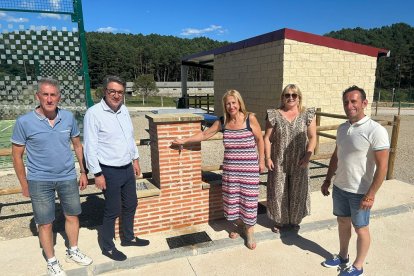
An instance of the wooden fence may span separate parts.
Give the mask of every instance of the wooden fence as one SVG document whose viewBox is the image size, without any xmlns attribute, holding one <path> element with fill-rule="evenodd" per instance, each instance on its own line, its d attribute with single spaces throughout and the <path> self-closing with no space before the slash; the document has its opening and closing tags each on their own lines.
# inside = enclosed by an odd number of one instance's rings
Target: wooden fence
<svg viewBox="0 0 414 276">
<path fill-rule="evenodd" d="M 341 119 L 347 119 L 346 115 L 333 114 L 321 112 L 321 108 L 318 108 L 316 113 L 317 135 L 317 144 L 315 148 L 314 155 L 311 156 L 310 160 L 319 160 L 328 159 L 331 157 L 332 153 L 319 154 L 320 141 L 320 137 L 324 137 L 332 139 L 336 139 L 336 136 L 331 134 L 326 133 L 323 131 L 329 131 L 336 130 L 340 125 L 329 125 L 321 126 L 321 121 L 322 117 L 327 117 Z M 400 116 L 394 115 L 393 121 L 381 120 L 377 120 L 377 122 L 384 126 L 392 126 L 390 152 L 386 179 L 394 179 L 394 168 L 397 151 L 397 147 L 400 124 Z M 13 187 L 11 188 L 0 189 L 0 195 L 6 195 L 20 193 L 22 188 L 18 187 Z M 212 171 L 221 169 L 221 164 L 217 165 L 202 167 L 202 171 Z M 11 156 L 11 147 L 6 149 L 0 149 L 0 156 Z M 144 139 L 137 141 L 137 145 L 147 145 L 150 143 L 149 139 Z M 198 102 L 199 97 L 209 97 L 208 95 L 206 96 L 190 96 L 196 98 L 195 103 L 199 104 L 198 108 L 200 108 L 200 102 Z M 215 135 L 209 140 L 215 140 L 222 139 L 222 135 Z M 151 173 L 144 174 L 144 178 L 151 178 Z M 89 184 L 94 184 L 94 178 L 89 179 Z"/>
<path fill-rule="evenodd" d="M 205 95 L 201 95 L 203 96 L 198 95 L 194 95 L 194 96 L 187 95 L 184 97 L 180 98 L 180 101 L 184 101 L 185 105 L 185 107 L 199 108 L 204 110 L 207 111 L 207 114 L 213 113 L 214 109 L 214 100 L 214 96 L 210 96 L 209 94 Z"/>
</svg>

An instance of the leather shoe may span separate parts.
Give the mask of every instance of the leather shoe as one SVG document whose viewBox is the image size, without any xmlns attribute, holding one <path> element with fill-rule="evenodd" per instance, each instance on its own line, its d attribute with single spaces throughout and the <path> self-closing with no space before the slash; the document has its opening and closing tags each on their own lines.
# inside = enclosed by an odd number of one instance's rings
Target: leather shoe
<svg viewBox="0 0 414 276">
<path fill-rule="evenodd" d="M 124 240 L 121 241 L 121 246 L 148 246 L 150 243 L 150 241 L 145 239 L 141 239 L 137 237 L 135 237 L 132 241 L 128 241 Z"/>
<path fill-rule="evenodd" d="M 127 256 L 123 253 L 115 248 L 111 249 L 113 250 L 107 251 L 102 251 L 102 254 L 113 260 L 118 261 L 123 261 L 127 259 Z"/>
</svg>

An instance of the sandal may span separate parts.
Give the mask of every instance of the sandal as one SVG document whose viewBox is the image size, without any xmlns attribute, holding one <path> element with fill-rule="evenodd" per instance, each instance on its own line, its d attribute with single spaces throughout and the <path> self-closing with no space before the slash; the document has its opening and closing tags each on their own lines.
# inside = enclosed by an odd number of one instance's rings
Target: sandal
<svg viewBox="0 0 414 276">
<path fill-rule="evenodd" d="M 230 230 L 229 237 L 229 238 L 234 239 L 239 238 L 237 237 L 241 237 L 240 236 L 241 229 L 240 229 L 242 225 L 236 223 L 232 223 L 232 228 L 233 228 L 231 232 Z"/>
<path fill-rule="evenodd" d="M 284 226 L 280 224 L 275 224 L 271 229 L 272 232 L 276 233 L 280 233 Z"/>
<path fill-rule="evenodd" d="M 256 242 L 254 234 L 254 232 L 250 232 L 247 230 L 247 226 L 245 226 L 246 243 L 246 245 L 250 250 L 254 250 L 256 247 Z"/>
</svg>

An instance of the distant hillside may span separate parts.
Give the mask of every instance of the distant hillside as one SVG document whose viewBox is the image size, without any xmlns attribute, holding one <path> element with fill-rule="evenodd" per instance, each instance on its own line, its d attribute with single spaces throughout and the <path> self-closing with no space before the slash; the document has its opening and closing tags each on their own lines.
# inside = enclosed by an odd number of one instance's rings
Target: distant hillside
<svg viewBox="0 0 414 276">
<path fill-rule="evenodd" d="M 191 54 L 216 48 L 228 44 L 228 42 L 219 42 L 205 37 L 201 37 L 190 39 L 184 39 L 172 36 L 165 36 L 154 34 L 149 35 L 117 34 L 90 32 L 86 34 L 88 55 L 89 69 L 92 87 L 99 85 L 104 76 L 110 74 L 119 74 L 128 81 L 132 81 L 138 76 L 142 74 L 153 74 L 155 81 L 163 82 L 180 80 L 180 62 L 182 57 Z M 197 81 L 212 80 L 212 74 L 211 70 L 198 68 L 190 68 L 188 81 Z"/>
<path fill-rule="evenodd" d="M 96 87 L 105 75 L 119 73 L 128 81 L 132 81 L 141 74 L 153 74 L 155 81 L 180 81 L 180 59 L 184 56 L 220 47 L 229 43 L 227 42 L 220 42 L 204 37 L 185 39 L 172 36 L 164 36 L 155 34 L 147 35 L 117 34 L 90 32 L 86 34 L 89 66 L 92 87 Z M 376 87 L 387 90 L 394 88 L 398 89 L 414 96 L 414 92 L 409 92 L 410 87 L 414 87 L 414 28 L 404 23 L 399 23 L 379 28 L 369 29 L 356 28 L 352 29 L 344 29 L 324 34 L 326 36 L 391 50 L 391 58 L 380 58 L 377 70 L 377 80 Z M 205 81 L 212 80 L 212 70 L 197 68 L 189 68 L 189 81 Z"/>
</svg>

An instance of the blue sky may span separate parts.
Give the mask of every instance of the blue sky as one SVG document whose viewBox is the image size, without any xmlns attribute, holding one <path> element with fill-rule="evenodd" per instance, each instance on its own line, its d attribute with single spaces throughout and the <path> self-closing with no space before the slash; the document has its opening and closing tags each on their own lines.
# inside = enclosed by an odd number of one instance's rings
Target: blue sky
<svg viewBox="0 0 414 276">
<path fill-rule="evenodd" d="M 180 1 L 162 0 L 153 1 L 131 0 L 82 0 L 85 26 L 85 31 L 95 31 L 121 33 L 133 33 L 169 35 L 185 38 L 193 38 L 201 35 L 215 40 L 235 42 L 283 28 L 289 28 L 321 35 L 331 31 L 339 30 L 345 28 L 374 28 L 401 22 L 414 26 L 414 1 L 404 0 L 385 1 L 381 0 L 335 0 L 291 1 L 266 0 L 258 1 L 236 0 L 212 0 L 206 1 L 184 0 Z M 27 13 L 0 12 L 0 24 L 19 24 L 39 26 L 55 26 L 59 29 L 63 26 L 71 25 L 68 16 L 35 15 Z M 43 0 L 57 3 L 61 0 Z"/>
</svg>

